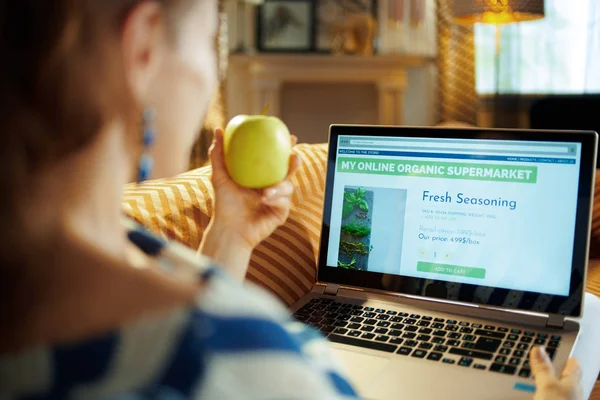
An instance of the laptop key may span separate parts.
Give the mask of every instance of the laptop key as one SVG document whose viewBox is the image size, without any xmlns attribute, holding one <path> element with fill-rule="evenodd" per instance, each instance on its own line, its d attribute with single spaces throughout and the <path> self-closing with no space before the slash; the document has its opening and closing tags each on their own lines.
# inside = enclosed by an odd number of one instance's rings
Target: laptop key
<svg viewBox="0 0 600 400">
<path fill-rule="evenodd" d="M 339 320 L 346 321 L 350 320 L 351 316 L 352 315 L 346 314 L 344 315 L 339 315 L 337 319 Z"/>
<path fill-rule="evenodd" d="M 465 349 L 459 348 L 450 348 L 449 353 L 463 356 L 473 358 L 478 358 L 487 360 L 491 360 L 493 358 L 493 354 L 479 351 Z"/>
<path fill-rule="evenodd" d="M 433 337 L 433 339 L 431 341 L 432 343 L 437 344 L 444 344 L 445 341 L 446 340 L 440 337 Z"/>
<path fill-rule="evenodd" d="M 418 332 L 424 334 L 430 334 L 434 331 L 430 328 L 420 328 Z"/>
<path fill-rule="evenodd" d="M 402 333 L 401 331 L 397 330 L 390 330 L 389 333 L 390 336 L 392 336 L 396 337 L 401 335 Z"/>
<path fill-rule="evenodd" d="M 451 364 L 455 364 L 455 360 L 447 358 L 445 358 L 441 361 L 444 363 Z"/>
<path fill-rule="evenodd" d="M 507 336 L 503 333 L 498 331 L 493 331 L 480 329 L 476 329 L 478 330 L 475 330 L 474 334 L 480 336 L 488 337 L 500 339 L 503 339 Z"/>
<path fill-rule="evenodd" d="M 370 307 L 366 307 L 365 306 L 364 311 L 370 312 L 374 311 L 374 308 Z"/>
<path fill-rule="evenodd" d="M 392 316 L 397 315 L 397 312 L 395 311 L 390 311 L 392 310 L 388 311 L 387 310 L 387 314 Z"/>
<path fill-rule="evenodd" d="M 559 341 L 561 340 L 561 336 L 559 335 L 553 335 L 552 337 L 551 335 L 551 340 L 555 341 Z"/>
<path fill-rule="evenodd" d="M 449 346 L 459 346 L 461 342 L 458 340 L 449 340 L 445 343 Z"/>
<path fill-rule="evenodd" d="M 496 329 L 495 326 L 489 325 L 485 325 L 484 329 L 487 330 L 494 330 Z"/>
<path fill-rule="evenodd" d="M 367 325 L 365 326 L 363 326 L 359 329 L 362 331 L 368 332 L 372 332 L 375 328 L 373 326 Z"/>
<path fill-rule="evenodd" d="M 530 343 L 532 342 L 532 338 L 531 337 L 523 336 L 520 341 L 523 343 Z"/>
<path fill-rule="evenodd" d="M 554 357 L 557 349 L 549 347 L 545 349 L 547 353 L 551 360 L 554 360 Z"/>
<path fill-rule="evenodd" d="M 511 358 L 509 363 L 510 365 L 514 365 L 518 366 L 521 362 L 521 359 L 519 358 L 514 357 L 512 358 Z"/>
<path fill-rule="evenodd" d="M 352 329 L 360 329 L 361 325 L 357 323 L 350 323 L 347 327 L 347 328 Z"/>
<path fill-rule="evenodd" d="M 408 340 L 404 342 L 405 346 L 414 347 L 416 347 L 418 344 L 418 342 L 414 340 Z"/>
<path fill-rule="evenodd" d="M 427 357 L 428 360 L 437 361 L 439 361 L 442 357 L 443 356 L 442 353 L 435 352 L 431 352 Z"/>
<path fill-rule="evenodd" d="M 510 355 L 511 351 L 510 349 L 506 348 L 501 348 L 499 352 L 502 355 Z"/>
<path fill-rule="evenodd" d="M 482 328 L 482 325 L 478 323 L 472 323 L 471 326 L 476 329 L 481 328 Z"/>
<path fill-rule="evenodd" d="M 515 346 L 515 342 L 509 341 L 505 341 L 502 346 L 505 348 L 513 348 Z"/>
<path fill-rule="evenodd" d="M 454 320 L 447 320 L 446 323 L 450 325 L 456 324 L 458 322 Z"/>
<path fill-rule="evenodd" d="M 431 325 L 431 328 L 436 329 L 443 329 L 445 325 L 442 323 L 435 323 Z"/>
<path fill-rule="evenodd" d="M 374 330 L 374 333 L 379 334 L 386 334 L 388 333 L 388 329 L 379 327 Z"/>
<path fill-rule="evenodd" d="M 460 326 L 464 327 L 468 327 L 470 325 L 469 322 L 464 321 L 460 321 L 459 324 Z"/>
<path fill-rule="evenodd" d="M 360 337 L 360 336 L 362 332 L 354 330 L 352 331 L 350 331 L 347 335 L 351 337 Z"/>
<path fill-rule="evenodd" d="M 475 343 L 475 349 L 495 353 L 500 346 L 501 345 L 501 341 L 502 340 L 485 337 L 479 337 L 479 338 Z"/>
<path fill-rule="evenodd" d="M 387 321 L 390 317 L 389 315 L 383 314 L 379 314 L 376 318 L 376 319 L 384 321 Z"/>
<path fill-rule="evenodd" d="M 336 321 L 334 325 L 334 326 L 339 327 L 345 327 L 349 324 L 347 322 L 343 321 Z"/>
<path fill-rule="evenodd" d="M 417 320 L 415 319 L 409 318 L 405 318 L 403 322 L 406 324 L 411 325 L 412 325 L 416 324 Z"/>
<path fill-rule="evenodd" d="M 411 313 L 410 318 L 418 319 L 422 317 L 421 316 L 417 314 L 412 314 Z"/>
<path fill-rule="evenodd" d="M 401 338 L 393 337 L 394 338 L 390 339 L 389 343 L 396 344 L 402 344 L 403 341 L 405 341 Z"/>
<path fill-rule="evenodd" d="M 470 349 L 474 349 L 475 347 L 475 343 L 471 342 L 464 342 L 462 346 L 463 348 Z"/>
<path fill-rule="evenodd" d="M 418 331 L 418 327 L 414 326 L 406 326 L 404 329 L 405 332 L 416 332 Z"/>
<path fill-rule="evenodd" d="M 547 339 L 548 337 L 548 335 L 544 333 L 538 333 L 537 337 L 541 339 Z"/>
<path fill-rule="evenodd" d="M 378 313 L 384 313 L 387 311 L 383 309 L 376 309 L 375 312 Z"/>
<path fill-rule="evenodd" d="M 334 331 L 335 329 L 335 327 L 331 325 L 323 325 L 320 329 L 321 332 L 326 333 L 330 333 Z"/>
<path fill-rule="evenodd" d="M 472 358 L 468 357 L 463 357 L 459 360 L 458 365 L 466 367 L 468 367 L 472 364 L 473 360 Z"/>
<path fill-rule="evenodd" d="M 476 336 L 472 335 L 464 335 L 463 338 L 464 341 L 474 341 L 478 338 Z"/>
<path fill-rule="evenodd" d="M 499 364 L 497 363 L 493 363 L 490 367 L 490 371 L 502 373 L 507 374 L 514 375 L 516 371 L 516 367 L 508 365 Z"/>
<path fill-rule="evenodd" d="M 525 336 L 530 337 L 534 337 L 535 335 L 535 333 L 531 331 L 525 331 L 524 334 Z"/>
<path fill-rule="evenodd" d="M 525 352 L 521 350 L 515 350 L 513 354 L 514 357 L 523 357 L 525 354 Z"/>
<path fill-rule="evenodd" d="M 459 329 L 457 325 L 446 325 L 445 330 L 451 332 L 455 332 L 459 330 L 457 329 Z"/>
<path fill-rule="evenodd" d="M 498 331 L 503 333 L 508 332 L 508 328 L 502 327 L 498 327 L 497 330 Z"/>
<path fill-rule="evenodd" d="M 519 372 L 519 376 L 525 378 L 529 378 L 531 375 L 531 370 L 528 368 L 521 368 L 521 370 Z"/>
<path fill-rule="evenodd" d="M 523 368 L 530 368 L 530 362 L 527 358 L 523 364 Z"/>
<path fill-rule="evenodd" d="M 362 336 L 362 338 L 368 339 L 370 340 L 374 338 L 375 336 L 374 334 L 370 333 L 364 333 Z"/>
<path fill-rule="evenodd" d="M 365 322 L 364 320 L 364 324 L 369 325 L 375 325 L 377 322 L 377 320 L 373 319 L 367 319 Z"/>
<path fill-rule="evenodd" d="M 402 322 L 403 318 L 399 316 L 395 316 L 389 319 L 391 320 L 389 321 L 394 322 Z"/>
<path fill-rule="evenodd" d="M 426 351 L 422 350 L 415 350 L 412 355 L 412 357 L 420 358 L 424 358 L 427 353 Z"/>
<path fill-rule="evenodd" d="M 402 337 L 405 338 L 409 339 L 413 339 L 417 336 L 416 333 L 410 332 L 405 332 Z"/>
<path fill-rule="evenodd" d="M 537 345 L 545 345 L 546 341 L 545 339 L 541 339 L 537 338 L 539 339 L 535 339 L 534 343 Z"/>
<path fill-rule="evenodd" d="M 425 321 L 432 321 L 432 317 L 428 316 L 422 316 L 421 319 Z"/>
<path fill-rule="evenodd" d="M 422 334 L 417 337 L 417 340 L 426 342 L 430 340 L 431 338 L 431 336 L 430 335 Z"/>
<path fill-rule="evenodd" d="M 462 334 L 454 332 L 452 332 L 447 335 L 447 337 L 450 339 L 460 339 L 462 335 Z"/>
<path fill-rule="evenodd" d="M 559 346 L 560 342 L 555 340 L 551 340 L 550 342 L 549 340 L 548 347 L 555 347 L 555 348 Z"/>
<path fill-rule="evenodd" d="M 437 323 L 441 322 L 445 322 L 445 320 L 446 319 L 442 318 L 436 317 L 438 318 L 434 318 L 434 322 L 439 322 Z"/>
<path fill-rule="evenodd" d="M 397 346 L 386 343 L 380 343 L 382 342 L 364 340 L 356 338 L 332 334 L 328 337 L 330 341 L 336 343 L 347 344 L 370 349 L 388 352 L 393 352 L 397 350 Z"/>
<path fill-rule="evenodd" d="M 402 330 L 404 328 L 404 324 L 396 323 L 395 323 L 391 325 L 392 330 L 393 329 Z"/>
<path fill-rule="evenodd" d="M 362 315 L 366 318 L 374 318 L 378 315 L 376 313 L 370 312 L 366 312 Z"/>
<path fill-rule="evenodd" d="M 446 332 L 441 330 L 438 330 L 433 332 L 433 336 L 442 337 L 444 337 L 446 334 Z"/>
<path fill-rule="evenodd" d="M 390 326 L 391 324 L 390 322 L 386 321 L 380 321 L 375 325 L 386 328 Z"/>
<path fill-rule="evenodd" d="M 515 334 L 510 334 L 507 339 L 513 341 L 514 341 L 518 340 L 519 336 Z"/>
<path fill-rule="evenodd" d="M 410 314 L 403 312 L 397 314 L 402 317 L 406 317 Z"/>
<path fill-rule="evenodd" d="M 486 366 L 481 364 L 475 364 L 474 363 L 473 368 L 481 370 L 485 370 L 486 368 Z"/>
<path fill-rule="evenodd" d="M 430 324 L 430 322 L 422 320 L 420 320 L 417 324 L 417 326 L 426 327 L 428 327 Z"/>
<path fill-rule="evenodd" d="M 448 347 L 443 345 L 437 345 L 436 347 L 435 345 L 434 351 L 438 352 L 442 352 L 442 353 L 447 351 L 448 349 Z"/>
<path fill-rule="evenodd" d="M 387 342 L 389 340 L 389 336 L 383 335 L 378 335 L 375 339 L 376 341 L 383 342 Z"/>
<path fill-rule="evenodd" d="M 347 333 L 348 331 L 348 329 L 344 328 L 336 328 L 334 331 L 334 333 L 342 335 Z"/>
<path fill-rule="evenodd" d="M 400 347 L 400 348 L 397 353 L 398 354 L 405 355 L 409 355 L 412 351 L 413 349 L 409 347 Z"/>
<path fill-rule="evenodd" d="M 432 348 L 434 346 L 431 343 L 423 342 L 419 344 L 419 348 L 428 350 Z"/>
<path fill-rule="evenodd" d="M 517 334 L 517 335 L 522 333 L 522 331 L 518 329 L 511 329 L 511 333 L 513 334 Z"/>
<path fill-rule="evenodd" d="M 495 362 L 500 363 L 505 363 L 506 361 L 506 357 L 504 356 L 496 356 L 494 360 Z"/>
</svg>

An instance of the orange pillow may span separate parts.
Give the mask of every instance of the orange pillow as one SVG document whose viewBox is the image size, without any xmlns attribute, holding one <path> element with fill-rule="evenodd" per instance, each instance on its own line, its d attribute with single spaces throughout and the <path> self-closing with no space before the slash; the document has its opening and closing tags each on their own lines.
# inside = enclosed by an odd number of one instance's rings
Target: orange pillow
<svg viewBox="0 0 600 400">
<path fill-rule="evenodd" d="M 247 279 L 267 288 L 289 306 L 309 291 L 316 281 L 316 263 L 321 225 L 327 154 L 327 144 L 309 145 L 297 145 L 297 150 L 304 162 L 292 180 L 296 188 L 293 198 L 293 206 L 288 221 L 258 246 L 252 254 Z M 149 229 L 166 238 L 176 240 L 193 249 L 198 249 L 205 229 L 213 213 L 213 192 L 210 180 L 211 167 L 204 167 L 170 178 L 127 185 L 124 192 L 123 208 L 128 215 Z"/>
</svg>

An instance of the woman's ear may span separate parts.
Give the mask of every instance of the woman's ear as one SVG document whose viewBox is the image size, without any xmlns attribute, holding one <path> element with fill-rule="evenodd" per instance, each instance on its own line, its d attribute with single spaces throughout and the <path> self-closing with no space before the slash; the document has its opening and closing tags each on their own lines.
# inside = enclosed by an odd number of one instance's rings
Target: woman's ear
<svg viewBox="0 0 600 400">
<path fill-rule="evenodd" d="M 164 23 L 165 16 L 162 7 L 155 1 L 144 1 L 134 7 L 129 13 L 122 27 L 121 39 L 122 53 L 126 78 L 130 86 L 131 91 L 139 104 L 144 104 L 150 83 L 166 53 L 166 43 Z"/>
</svg>

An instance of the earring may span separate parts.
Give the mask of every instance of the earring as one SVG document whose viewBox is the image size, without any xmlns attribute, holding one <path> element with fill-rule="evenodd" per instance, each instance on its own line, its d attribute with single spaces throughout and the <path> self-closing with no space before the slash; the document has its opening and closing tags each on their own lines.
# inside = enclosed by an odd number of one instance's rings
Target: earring
<svg viewBox="0 0 600 400">
<path fill-rule="evenodd" d="M 146 108 L 143 113 L 142 118 L 143 142 L 143 150 L 139 161 L 138 170 L 138 184 L 149 179 L 152 173 L 153 167 L 153 159 L 149 152 L 154 142 L 156 134 L 156 130 L 154 125 L 155 119 L 155 111 L 151 108 Z"/>
</svg>

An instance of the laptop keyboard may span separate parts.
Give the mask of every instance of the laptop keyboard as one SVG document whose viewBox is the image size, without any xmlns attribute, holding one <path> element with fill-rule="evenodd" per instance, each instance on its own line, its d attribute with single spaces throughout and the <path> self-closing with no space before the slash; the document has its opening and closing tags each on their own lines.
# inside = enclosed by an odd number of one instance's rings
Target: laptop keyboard
<svg viewBox="0 0 600 400">
<path fill-rule="evenodd" d="M 325 334 L 330 341 L 350 345 L 460 366 L 529 378 L 531 373 L 528 357 L 531 347 L 535 345 L 543 345 L 552 360 L 561 342 L 561 336 L 538 332 L 505 327 L 497 324 L 491 325 L 458 320 L 406 313 L 390 310 L 367 307 L 326 299 L 316 298 L 307 303 L 294 314 L 297 319 L 313 326 Z"/>
</svg>

